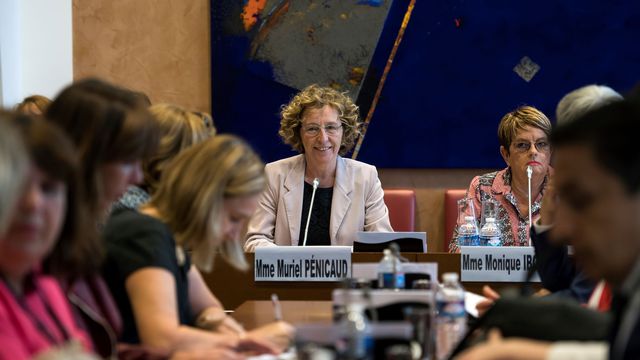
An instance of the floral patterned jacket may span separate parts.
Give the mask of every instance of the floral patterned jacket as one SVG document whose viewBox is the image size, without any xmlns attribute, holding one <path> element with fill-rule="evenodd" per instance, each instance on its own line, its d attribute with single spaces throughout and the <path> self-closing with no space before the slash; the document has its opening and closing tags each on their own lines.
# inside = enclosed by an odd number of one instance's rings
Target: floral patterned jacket
<svg viewBox="0 0 640 360">
<path fill-rule="evenodd" d="M 518 209 L 516 197 L 512 192 L 511 185 L 511 169 L 508 167 L 502 170 L 474 177 L 471 182 L 466 197 L 474 199 L 475 212 L 477 222 L 480 227 L 480 220 L 483 200 L 492 199 L 497 203 L 497 222 L 503 236 L 503 246 L 527 246 L 529 241 L 529 228 L 528 213 L 521 214 Z M 532 221 L 535 222 L 539 217 L 541 202 L 548 179 L 548 174 L 542 185 L 542 189 L 538 196 L 532 204 Z M 459 248 L 457 240 L 457 229 L 455 229 L 449 248 L 449 252 L 459 252 Z M 551 173 L 554 171 L 550 168 Z"/>
</svg>

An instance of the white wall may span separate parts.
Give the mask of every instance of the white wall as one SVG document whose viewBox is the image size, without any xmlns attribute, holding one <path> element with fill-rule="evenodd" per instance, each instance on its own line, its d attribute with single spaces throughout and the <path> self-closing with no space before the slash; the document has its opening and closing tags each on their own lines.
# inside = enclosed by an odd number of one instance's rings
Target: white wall
<svg viewBox="0 0 640 360">
<path fill-rule="evenodd" d="M 39 94 L 52 98 L 65 86 L 73 80 L 72 15 L 72 0 L 0 0 L 0 104 L 5 107 L 12 107 L 28 95 Z"/>
<path fill-rule="evenodd" d="M 0 0 L 0 105 L 7 107 L 16 102 L 20 95 L 20 87 L 21 83 L 20 78 L 21 71 L 20 60 L 21 56 L 20 35 L 20 14 L 19 10 L 20 0 Z"/>
</svg>

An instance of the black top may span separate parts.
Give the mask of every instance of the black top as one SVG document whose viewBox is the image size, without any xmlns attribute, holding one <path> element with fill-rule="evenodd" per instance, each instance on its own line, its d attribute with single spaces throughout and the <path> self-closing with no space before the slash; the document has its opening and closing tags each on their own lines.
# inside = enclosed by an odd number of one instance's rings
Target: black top
<svg viewBox="0 0 640 360">
<path fill-rule="evenodd" d="M 333 187 L 329 188 L 316 188 L 315 197 L 310 219 L 306 245 L 309 246 L 331 245 L 330 236 L 330 222 Z M 305 229 L 313 190 L 313 185 L 304 182 L 304 191 L 302 213 L 299 240 L 299 246 L 303 246 Z"/>
<path fill-rule="evenodd" d="M 152 267 L 165 269 L 173 275 L 176 285 L 177 309 L 180 325 L 193 325 L 194 320 L 191 311 L 188 293 L 188 273 L 190 266 L 190 260 L 188 254 L 184 254 L 184 263 L 180 265 L 178 261 L 176 244 L 172 234 L 168 227 L 158 219 L 130 210 L 122 210 L 112 216 L 105 227 L 104 234 L 107 251 L 107 256 L 103 271 L 103 275 L 120 310 L 123 322 L 123 332 L 121 340 L 126 343 L 140 343 L 132 308 L 125 287 L 125 281 L 131 274 L 140 269 Z"/>
</svg>

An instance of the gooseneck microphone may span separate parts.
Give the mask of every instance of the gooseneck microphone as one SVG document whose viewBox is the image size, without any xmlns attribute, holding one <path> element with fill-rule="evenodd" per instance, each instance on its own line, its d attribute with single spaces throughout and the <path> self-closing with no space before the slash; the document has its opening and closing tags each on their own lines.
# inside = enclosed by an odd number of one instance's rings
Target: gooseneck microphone
<svg viewBox="0 0 640 360">
<path fill-rule="evenodd" d="M 313 183 L 313 189 L 309 208 L 308 215 L 306 223 L 304 235 L 303 246 L 306 246 L 308 233 L 309 226 L 315 195 L 315 193 L 319 185 L 319 180 L 318 178 L 314 178 Z"/>
<path fill-rule="evenodd" d="M 527 171 L 528 185 L 528 206 L 529 226 L 530 229 L 533 226 L 532 221 L 532 208 L 531 189 L 531 185 L 532 173 L 533 171 L 531 166 L 527 166 L 526 173 Z M 529 234 L 528 246 L 531 246 L 531 238 Z"/>
</svg>

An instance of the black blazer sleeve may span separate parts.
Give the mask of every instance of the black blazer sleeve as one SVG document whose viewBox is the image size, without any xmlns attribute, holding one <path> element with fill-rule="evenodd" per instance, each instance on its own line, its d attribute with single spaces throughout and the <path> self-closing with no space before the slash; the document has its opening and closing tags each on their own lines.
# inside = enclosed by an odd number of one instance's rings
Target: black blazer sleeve
<svg viewBox="0 0 640 360">
<path fill-rule="evenodd" d="M 531 230 L 531 238 L 535 251 L 538 270 L 543 286 L 550 291 L 575 298 L 582 302 L 586 302 L 595 287 L 595 283 L 589 279 L 577 268 L 575 263 L 569 255 L 567 246 L 552 244 L 549 240 L 548 235 L 548 231 L 537 233 L 533 227 Z"/>
</svg>

